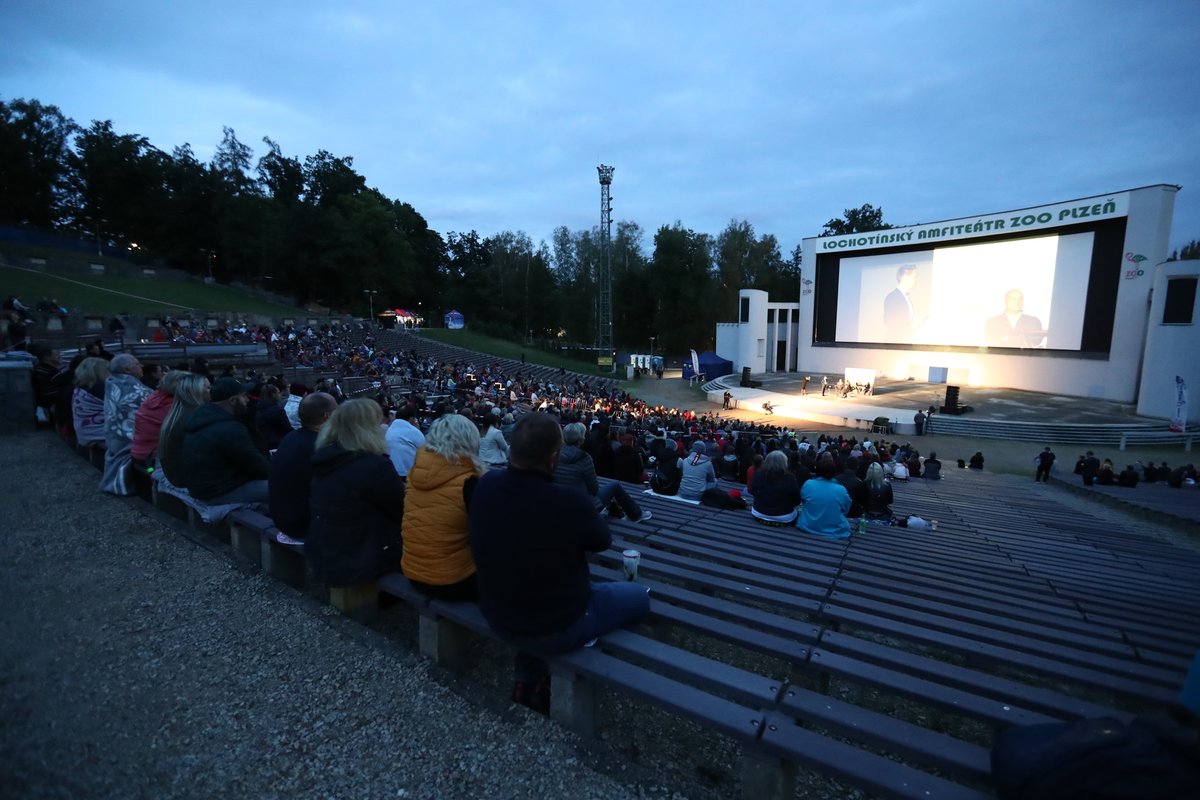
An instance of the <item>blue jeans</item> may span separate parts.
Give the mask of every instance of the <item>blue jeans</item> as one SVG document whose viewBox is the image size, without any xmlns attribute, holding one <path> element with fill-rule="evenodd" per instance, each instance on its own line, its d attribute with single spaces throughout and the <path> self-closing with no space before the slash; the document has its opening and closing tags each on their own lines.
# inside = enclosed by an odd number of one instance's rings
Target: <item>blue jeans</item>
<svg viewBox="0 0 1200 800">
<path fill-rule="evenodd" d="M 600 487 L 596 497 L 602 512 L 615 499 L 621 509 L 631 521 L 637 521 L 642 515 L 641 509 L 620 483 L 615 481 Z"/>
<path fill-rule="evenodd" d="M 541 657 L 569 652 L 579 649 L 592 640 L 616 629 L 637 623 L 649 614 L 649 589 L 636 583 L 624 582 L 592 583 L 589 602 L 584 614 L 561 631 L 539 637 L 504 636 L 508 641 L 519 648 L 515 661 L 515 680 L 522 682 L 533 682 L 548 674 L 548 666 Z"/>
</svg>

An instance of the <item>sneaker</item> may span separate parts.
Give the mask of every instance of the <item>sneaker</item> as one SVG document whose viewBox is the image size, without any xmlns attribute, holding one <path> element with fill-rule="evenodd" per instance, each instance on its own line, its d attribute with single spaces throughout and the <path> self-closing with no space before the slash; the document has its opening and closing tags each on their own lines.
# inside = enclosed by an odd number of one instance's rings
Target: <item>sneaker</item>
<svg viewBox="0 0 1200 800">
<path fill-rule="evenodd" d="M 293 539 L 282 532 L 278 532 L 276 536 L 276 541 L 282 545 L 304 547 L 304 540 Z"/>
<path fill-rule="evenodd" d="M 590 648 L 594 646 L 598 641 L 598 637 L 594 637 L 583 645 L 584 648 Z"/>
<path fill-rule="evenodd" d="M 650 520 L 653 516 L 651 511 L 645 510 L 636 522 L 644 522 Z"/>
</svg>

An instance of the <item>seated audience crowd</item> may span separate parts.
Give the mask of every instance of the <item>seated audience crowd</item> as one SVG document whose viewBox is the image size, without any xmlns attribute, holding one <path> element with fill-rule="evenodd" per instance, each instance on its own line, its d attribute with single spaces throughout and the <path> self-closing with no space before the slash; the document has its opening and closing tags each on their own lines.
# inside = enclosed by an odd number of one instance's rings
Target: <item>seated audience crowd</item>
<svg viewBox="0 0 1200 800">
<path fill-rule="evenodd" d="M 892 515 L 893 480 L 940 480 L 942 464 L 932 451 L 924 459 L 912 444 L 827 435 L 810 438 L 787 429 L 643 403 L 618 390 L 561 375 L 556 383 L 504 371 L 497 362 L 482 366 L 378 348 L 371 331 L 341 326 L 277 330 L 233 325 L 204 340 L 265 342 L 283 363 L 331 366 L 344 377 L 380 377 L 351 400 L 334 379 L 305 386 L 227 369 L 215 376 L 203 358 L 159 374 L 129 354 L 111 355 L 94 341 L 65 368 L 54 349 L 33 343 L 35 397 L 42 416 L 79 444 L 104 447 L 103 491 L 130 495 L 154 479 L 209 506 L 259 506 L 272 517 L 281 544 L 303 548 L 317 578 L 333 587 L 358 585 L 399 569 L 418 591 L 438 600 L 477 602 L 494 631 L 517 647 L 513 700 L 545 712 L 550 699 L 546 657 L 587 645 L 609 630 L 635 623 L 649 613 L 648 589 L 635 583 L 592 583 L 586 555 L 610 548 L 609 515 L 650 521 L 626 485 L 643 484 L 655 493 L 723 507 L 730 497 L 719 481 L 744 484 L 752 500 L 751 517 L 766 525 L 792 525 L 815 537 L 850 537 L 852 520 L 904 525 Z M 1119 472 L 1089 452 L 1076 465 L 1085 482 L 1128 486 L 1160 480 L 1177 487 L 1195 481 L 1195 468 L 1137 463 Z M 193 338 L 164 319 L 164 340 Z M 983 469 L 983 455 L 977 451 L 968 466 Z"/>
</svg>

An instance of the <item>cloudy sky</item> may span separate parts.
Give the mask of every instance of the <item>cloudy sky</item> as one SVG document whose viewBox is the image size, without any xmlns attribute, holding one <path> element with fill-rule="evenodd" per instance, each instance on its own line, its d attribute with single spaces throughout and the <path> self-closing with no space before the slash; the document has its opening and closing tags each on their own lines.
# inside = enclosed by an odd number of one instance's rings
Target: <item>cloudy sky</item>
<svg viewBox="0 0 1200 800">
<path fill-rule="evenodd" d="M 576 230 L 599 222 L 598 163 L 614 164 L 614 217 L 641 223 L 649 249 L 655 229 L 675 221 L 714 235 L 736 218 L 778 237 L 785 252 L 846 208 L 872 202 L 896 225 L 1021 208 L 1158 183 L 1180 184 L 1172 245 L 1200 238 L 1200 3 L 1195 0 L 1006 2 L 628 2 L 316 2 L 96 0 L 4 0 L 0 5 L 0 99 L 33 98 L 56 106 L 79 123 L 111 118 L 118 132 L 142 134 L 165 151 L 187 142 L 206 161 L 228 124 L 260 156 L 264 135 L 277 140 L 285 153 L 302 158 L 321 149 L 350 157 L 369 185 L 415 206 L 439 232 L 525 230 L 537 243 L 560 224 Z"/>
</svg>

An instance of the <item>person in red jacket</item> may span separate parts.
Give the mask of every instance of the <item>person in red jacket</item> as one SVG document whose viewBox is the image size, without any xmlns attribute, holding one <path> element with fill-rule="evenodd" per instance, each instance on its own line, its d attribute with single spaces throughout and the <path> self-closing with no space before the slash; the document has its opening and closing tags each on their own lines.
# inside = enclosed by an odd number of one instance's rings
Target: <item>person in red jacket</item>
<svg viewBox="0 0 1200 800">
<path fill-rule="evenodd" d="M 134 422 L 134 434 L 131 450 L 131 457 L 134 468 L 146 471 L 152 463 L 157 448 L 161 427 L 173 404 L 176 387 L 181 379 L 189 373 L 174 370 L 166 373 L 160 381 L 158 386 L 145 400 L 136 412 Z"/>
</svg>

